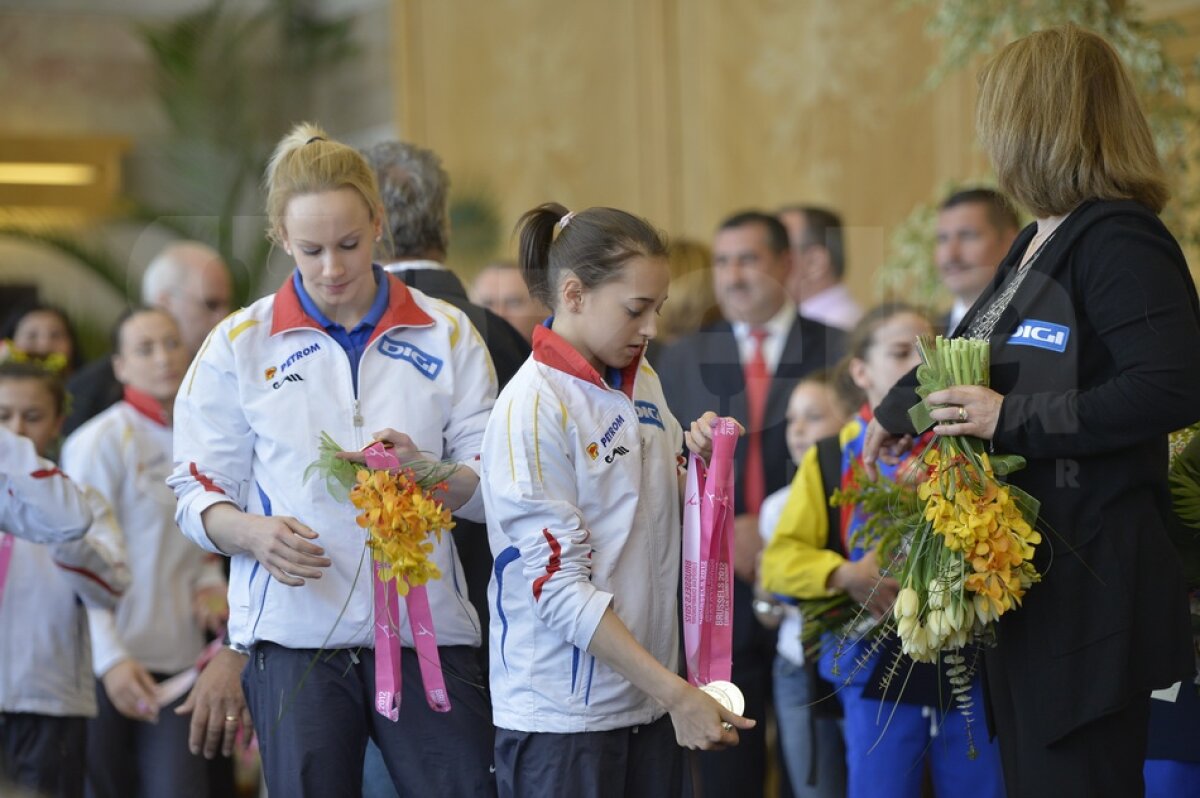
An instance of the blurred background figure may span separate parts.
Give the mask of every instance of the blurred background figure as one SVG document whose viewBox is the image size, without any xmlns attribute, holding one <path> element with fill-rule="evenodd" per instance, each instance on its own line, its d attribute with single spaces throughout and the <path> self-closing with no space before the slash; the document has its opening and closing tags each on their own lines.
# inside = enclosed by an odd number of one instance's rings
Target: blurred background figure
<svg viewBox="0 0 1200 798">
<path fill-rule="evenodd" d="M 531 341 L 533 328 L 550 315 L 549 310 L 539 301 L 531 297 L 523 276 L 515 263 L 508 261 L 497 261 L 488 265 L 479 273 L 472 287 L 472 300 L 508 321 L 527 341 Z"/>
<path fill-rule="evenodd" d="M 82 354 L 74 327 L 63 310 L 52 305 L 36 304 L 19 309 L 9 316 L 0 332 L 0 340 L 9 340 L 18 351 L 41 358 L 57 354 L 64 359 L 62 375 L 66 376 L 75 371 L 82 363 Z"/>
<path fill-rule="evenodd" d="M 792 253 L 792 266 L 786 289 L 802 315 L 840 330 L 850 330 L 862 315 L 862 308 L 853 298 L 845 284 L 846 262 L 842 220 L 839 214 L 827 208 L 813 206 L 796 205 L 783 207 L 776 215 L 787 230 Z"/>
<path fill-rule="evenodd" d="M 232 310 L 232 282 L 228 268 L 218 252 L 203 243 L 192 241 L 180 241 L 168 245 L 150 263 L 142 277 L 142 301 L 146 306 L 162 309 L 175 320 L 183 350 L 188 363 L 194 357 L 212 328 Z M 114 375 L 111 358 L 103 357 L 85 366 L 68 382 L 67 389 L 72 398 L 70 411 L 63 433 L 69 435 L 86 421 L 120 400 L 123 395 L 123 387 Z"/>
<path fill-rule="evenodd" d="M 658 337 L 650 344 L 664 346 L 672 343 L 680 337 L 693 333 L 721 318 L 720 311 L 713 288 L 712 268 L 712 253 L 709 247 L 699 241 L 683 238 L 671 240 L 668 250 L 668 262 L 671 274 L 670 295 L 662 309 L 658 323 Z"/>
<path fill-rule="evenodd" d="M 1002 193 L 989 188 L 972 188 L 953 193 L 942 202 L 937 219 L 935 259 L 942 284 L 953 297 L 953 305 L 941 322 L 941 327 L 947 334 L 952 333 L 969 309 L 991 281 L 1019 231 L 1018 216 L 1011 201 Z"/>
</svg>

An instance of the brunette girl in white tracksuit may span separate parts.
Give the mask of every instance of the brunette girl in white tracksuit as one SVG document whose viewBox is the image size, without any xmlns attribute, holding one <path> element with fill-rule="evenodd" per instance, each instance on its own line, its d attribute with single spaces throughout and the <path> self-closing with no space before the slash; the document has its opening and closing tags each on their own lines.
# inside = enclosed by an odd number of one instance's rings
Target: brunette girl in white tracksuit
<svg viewBox="0 0 1200 798">
<path fill-rule="evenodd" d="M 521 261 L 530 290 L 557 313 L 534 333 L 533 354 L 499 397 L 484 438 L 484 492 L 490 541 L 496 561 L 490 592 L 492 611 L 490 652 L 498 786 L 502 796 L 661 796 L 678 794 L 682 783 L 680 744 L 700 749 L 736 744 L 738 729 L 754 724 L 731 713 L 679 677 L 677 598 L 681 550 L 680 491 L 683 433 L 667 406 L 655 371 L 641 359 L 670 282 L 663 240 L 647 222 L 616 209 L 594 208 L 573 215 L 558 205 L 544 205 L 526 214 L 521 221 Z M 710 413 L 689 430 L 689 447 L 705 455 L 711 447 Z"/>
</svg>

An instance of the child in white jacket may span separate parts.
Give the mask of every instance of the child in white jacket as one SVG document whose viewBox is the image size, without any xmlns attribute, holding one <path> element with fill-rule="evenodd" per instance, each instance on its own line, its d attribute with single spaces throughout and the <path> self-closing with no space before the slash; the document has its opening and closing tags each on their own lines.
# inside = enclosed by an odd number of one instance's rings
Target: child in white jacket
<svg viewBox="0 0 1200 798">
<path fill-rule="evenodd" d="M 678 796 L 682 772 L 681 746 L 713 750 L 738 743 L 737 731 L 755 724 L 727 710 L 679 676 L 678 591 L 681 549 L 680 522 L 683 430 L 669 411 L 656 373 L 642 358 L 670 283 L 663 240 L 646 221 L 612 208 L 592 208 L 576 214 L 551 203 L 528 212 L 520 222 L 520 258 L 531 292 L 556 313 L 534 332 L 533 354 L 499 397 L 484 437 L 484 495 L 490 540 L 496 561 L 490 596 L 492 603 L 490 674 L 497 731 L 496 764 L 500 796 Z M 708 458 L 713 413 L 693 422 L 686 436 L 689 449 Z"/>
<path fill-rule="evenodd" d="M 65 798 L 81 798 L 84 790 L 86 719 L 97 714 L 89 635 L 84 608 L 113 609 L 129 582 L 121 533 L 105 501 L 96 492 L 72 487 L 50 461 L 38 460 L 36 470 L 23 465 L 22 472 L 42 474 L 35 481 L 41 485 L 56 481 L 80 495 L 93 520 L 85 536 L 73 541 L 45 545 L 16 537 L 0 525 L 0 696 L 0 794 L 6 779 L 37 794 Z M 44 455 L 54 446 L 65 418 L 65 391 L 61 377 L 33 362 L 0 364 L 0 430 L 12 446 L 25 441 Z M 58 496 L 42 497 L 28 508 L 28 516 L 42 516 L 61 508 L 46 505 Z"/>
<path fill-rule="evenodd" d="M 124 399 L 86 423 L 68 438 L 63 455 L 64 469 L 76 480 L 102 493 L 112 507 L 127 539 L 132 581 L 129 591 L 116 610 L 89 609 L 94 671 L 103 683 L 97 690 L 99 713 L 88 729 L 88 778 L 91 794 L 97 798 L 142 795 L 202 796 L 207 792 L 207 763 L 188 751 L 188 720 L 173 713 L 180 698 L 160 699 L 158 684 L 192 667 L 205 644 L 205 632 L 216 633 L 223 626 L 226 584 L 219 561 L 183 537 L 174 522 L 174 496 L 165 481 L 173 466 L 171 408 L 187 363 L 175 321 L 162 310 L 134 310 L 119 321 L 114 338 L 114 372 L 125 388 Z"/>
</svg>

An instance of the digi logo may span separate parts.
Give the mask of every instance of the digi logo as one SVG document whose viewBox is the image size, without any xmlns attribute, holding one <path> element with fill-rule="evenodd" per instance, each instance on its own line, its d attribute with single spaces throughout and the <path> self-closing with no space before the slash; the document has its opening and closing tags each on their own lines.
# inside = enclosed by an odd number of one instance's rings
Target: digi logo
<svg viewBox="0 0 1200 798">
<path fill-rule="evenodd" d="M 1031 319 L 1022 322 L 1015 332 L 1008 339 L 1009 344 L 1039 348 L 1058 353 L 1065 352 L 1070 334 L 1070 328 L 1062 325 Z"/>
<path fill-rule="evenodd" d="M 408 342 L 385 335 L 381 338 L 379 347 L 381 354 L 393 359 L 409 362 L 424 376 L 431 380 L 435 380 L 442 369 L 444 364 L 442 360 L 421 350 Z"/>
<path fill-rule="evenodd" d="M 642 400 L 635 401 L 635 407 L 638 417 L 640 423 L 656 426 L 661 429 L 665 429 L 659 409 L 656 405 L 650 402 Z"/>
</svg>

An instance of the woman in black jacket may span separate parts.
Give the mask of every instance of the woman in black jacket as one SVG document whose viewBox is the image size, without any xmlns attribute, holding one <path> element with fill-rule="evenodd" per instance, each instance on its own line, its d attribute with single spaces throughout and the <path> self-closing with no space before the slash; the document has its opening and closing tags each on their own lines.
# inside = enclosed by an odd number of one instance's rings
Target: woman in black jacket
<svg viewBox="0 0 1200 798">
<path fill-rule="evenodd" d="M 991 440 L 994 451 L 1023 455 L 1029 463 L 1011 481 L 1042 501 L 1040 527 L 1048 531 L 1034 561 L 1045 580 L 1030 589 L 1021 608 L 1003 616 L 997 628 L 998 645 L 987 657 L 988 694 L 1009 796 L 1140 796 L 1150 691 L 1190 677 L 1194 671 L 1186 596 L 1178 561 L 1163 531 L 1170 509 L 1166 478 L 1167 434 L 1200 418 L 1200 319 L 1196 291 L 1180 247 L 1156 216 L 1167 199 L 1165 178 L 1131 82 L 1114 49 L 1097 35 L 1069 26 L 1034 33 L 1005 47 L 982 73 L 976 122 L 1002 186 L 1038 218 L 1018 237 L 989 288 L 968 313 L 954 334 L 991 341 L 991 388 L 959 386 L 928 396 L 938 434 L 965 434 Z M 917 402 L 915 371 L 894 389 L 876 411 L 863 459 L 890 459 L 913 431 L 906 410 Z"/>
</svg>

